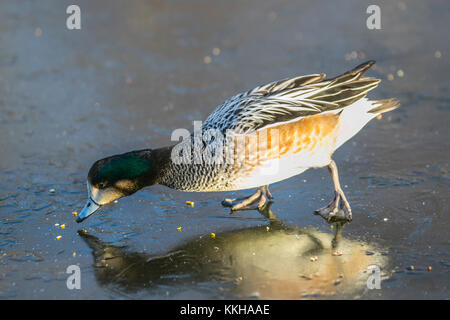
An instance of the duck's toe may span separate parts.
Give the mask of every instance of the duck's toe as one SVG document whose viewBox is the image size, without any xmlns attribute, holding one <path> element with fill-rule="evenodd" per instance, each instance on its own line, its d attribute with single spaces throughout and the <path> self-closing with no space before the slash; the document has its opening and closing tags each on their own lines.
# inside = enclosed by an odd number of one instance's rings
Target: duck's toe
<svg viewBox="0 0 450 320">
<path fill-rule="evenodd" d="M 350 222 L 352 221 L 352 217 L 351 213 L 344 209 L 333 210 L 325 209 L 327 208 L 324 208 L 317 210 L 313 213 L 320 216 L 324 219 L 329 223 L 344 222 Z"/>
<path fill-rule="evenodd" d="M 223 206 L 230 207 L 232 211 L 247 210 L 261 210 L 265 207 L 272 197 L 272 196 L 268 190 L 267 186 L 258 188 L 258 189 L 254 194 L 250 196 L 245 198 L 231 199 L 225 199 L 221 202 Z"/>
<path fill-rule="evenodd" d="M 327 206 L 314 211 L 314 215 L 319 215 L 329 223 L 344 222 L 344 223 L 352 221 L 352 214 L 351 209 L 347 202 L 342 200 L 340 195 L 336 192 L 335 197 L 331 203 Z"/>
</svg>

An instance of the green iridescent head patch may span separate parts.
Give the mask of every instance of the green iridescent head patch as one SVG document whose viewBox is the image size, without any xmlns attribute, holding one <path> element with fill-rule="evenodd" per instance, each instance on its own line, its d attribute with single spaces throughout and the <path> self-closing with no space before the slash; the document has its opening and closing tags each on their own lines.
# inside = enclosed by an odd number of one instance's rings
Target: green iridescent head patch
<svg viewBox="0 0 450 320">
<path fill-rule="evenodd" d="M 133 179 L 139 176 L 145 172 L 150 168 L 149 162 L 142 158 L 136 155 L 131 154 L 127 154 L 115 158 L 105 164 L 98 169 L 98 178 L 101 180 L 117 181 L 123 179 Z"/>
</svg>

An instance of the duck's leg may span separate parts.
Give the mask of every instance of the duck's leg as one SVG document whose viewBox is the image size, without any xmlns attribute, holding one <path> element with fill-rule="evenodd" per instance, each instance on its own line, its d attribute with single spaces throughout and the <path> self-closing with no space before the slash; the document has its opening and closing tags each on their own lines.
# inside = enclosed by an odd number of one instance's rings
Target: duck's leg
<svg viewBox="0 0 450 320">
<path fill-rule="evenodd" d="M 335 163 L 332 159 L 328 167 L 333 180 L 335 192 L 334 198 L 329 205 L 323 208 L 317 210 L 313 213 L 322 217 L 329 223 L 338 222 L 350 222 L 352 219 L 352 215 L 350 206 L 343 192 L 339 182 L 338 170 Z"/>
<path fill-rule="evenodd" d="M 232 211 L 244 210 L 259 209 L 259 210 L 263 209 L 266 204 L 269 200 L 273 198 L 268 188 L 268 185 L 266 185 L 258 188 L 256 192 L 252 195 L 248 197 L 244 198 L 234 199 L 225 199 L 221 202 L 223 206 L 230 207 Z"/>
</svg>

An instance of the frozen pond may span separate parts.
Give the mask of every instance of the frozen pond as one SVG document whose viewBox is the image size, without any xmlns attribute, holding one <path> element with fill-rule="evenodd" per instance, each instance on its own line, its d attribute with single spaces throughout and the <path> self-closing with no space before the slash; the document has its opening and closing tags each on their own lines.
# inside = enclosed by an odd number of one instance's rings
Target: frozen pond
<svg viewBox="0 0 450 320">
<path fill-rule="evenodd" d="M 450 200 L 450 103 L 449 50 L 450 8 L 447 1 L 380 1 L 382 30 L 369 30 L 366 26 L 368 1 L 316 2 L 287 0 L 264 4 L 260 1 L 80 1 L 82 30 L 66 30 L 67 1 L 1 1 L 0 13 L 0 299 L 95 299 L 114 298 L 189 299 L 248 298 L 275 299 L 358 298 L 369 299 L 450 298 L 450 267 Z M 192 120 L 201 120 L 228 97 L 261 84 L 296 75 L 325 72 L 329 76 L 336 76 L 371 58 L 378 63 L 368 74 L 384 81 L 368 95 L 376 99 L 398 97 L 402 107 L 375 120 L 334 154 L 342 184 L 353 210 L 353 222 L 345 226 L 338 246 L 342 256 L 331 255 L 334 230 L 312 212 L 328 203 L 332 194 L 332 183 L 326 168 L 314 170 L 270 186 L 276 199 L 265 217 L 256 211 L 231 213 L 219 203 L 225 196 L 251 194 L 251 190 L 232 193 L 184 193 L 156 185 L 107 207 L 81 224 L 76 224 L 71 212 L 80 211 L 86 200 L 86 175 L 94 160 L 126 151 L 170 145 L 170 133 L 177 128 L 192 129 Z M 81 270 L 81 290 L 66 289 L 66 267 L 77 264 Z M 368 290 L 366 285 L 368 265 L 381 267 L 381 289 Z M 185 206 L 187 200 L 195 202 L 195 207 Z"/>
</svg>

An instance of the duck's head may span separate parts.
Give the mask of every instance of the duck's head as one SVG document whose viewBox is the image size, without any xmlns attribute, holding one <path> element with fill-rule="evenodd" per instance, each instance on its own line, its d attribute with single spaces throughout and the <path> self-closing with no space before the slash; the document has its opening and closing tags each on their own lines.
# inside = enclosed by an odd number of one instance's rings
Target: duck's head
<svg viewBox="0 0 450 320">
<path fill-rule="evenodd" d="M 99 209 L 102 206 L 110 203 L 122 197 L 129 196 L 144 187 L 150 185 L 155 184 L 156 179 L 151 150 L 142 150 L 140 151 L 134 151 L 109 157 L 96 161 L 89 170 L 87 182 L 88 196 L 88 201 L 76 219 L 78 223 L 84 220 Z"/>
</svg>

